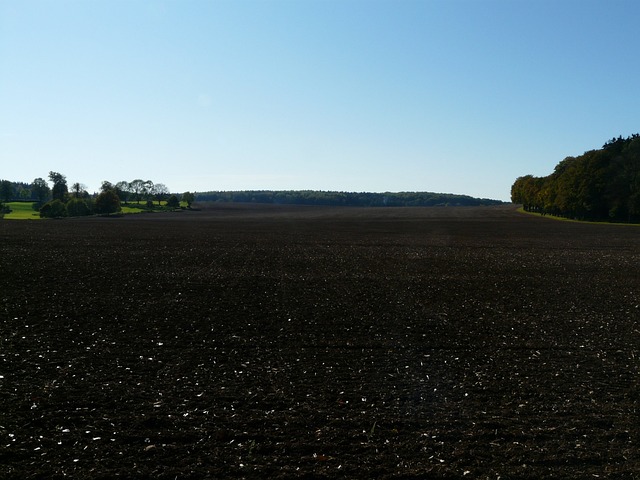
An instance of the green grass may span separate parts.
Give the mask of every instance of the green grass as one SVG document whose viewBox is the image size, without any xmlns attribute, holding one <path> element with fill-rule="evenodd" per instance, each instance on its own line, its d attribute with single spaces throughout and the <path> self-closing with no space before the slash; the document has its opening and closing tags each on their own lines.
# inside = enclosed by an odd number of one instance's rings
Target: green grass
<svg viewBox="0 0 640 480">
<path fill-rule="evenodd" d="M 597 221 L 592 221 L 572 219 L 564 217 L 556 216 L 548 214 L 543 216 L 541 213 L 525 211 L 523 207 L 519 207 L 517 211 L 524 214 L 541 217 L 557 221 L 566 222 L 578 223 L 600 225 L 610 225 L 633 226 L 640 226 L 640 224 L 634 223 L 617 222 Z"/>
<path fill-rule="evenodd" d="M 120 213 L 125 214 L 139 213 L 145 211 L 144 209 L 133 206 L 132 207 L 130 203 L 129 205 L 121 205 L 121 209 L 122 209 Z"/>
<path fill-rule="evenodd" d="M 34 202 L 8 202 L 6 205 L 12 210 L 11 213 L 4 215 L 4 219 L 15 220 L 27 220 L 31 219 L 36 220 L 40 220 L 39 212 L 32 208 Z"/>
<path fill-rule="evenodd" d="M 11 213 L 4 215 L 4 219 L 13 220 L 27 220 L 31 219 L 36 220 L 40 220 L 39 212 L 32 208 L 34 202 L 9 202 L 5 204 L 11 209 Z M 143 204 L 130 203 L 128 204 L 123 204 L 121 214 L 134 214 L 144 212 L 148 212 L 149 210 L 143 207 Z M 181 206 L 186 207 L 186 202 L 181 202 Z M 162 202 L 161 205 L 165 206 L 167 202 Z M 157 202 L 154 202 L 154 206 L 157 206 Z"/>
</svg>

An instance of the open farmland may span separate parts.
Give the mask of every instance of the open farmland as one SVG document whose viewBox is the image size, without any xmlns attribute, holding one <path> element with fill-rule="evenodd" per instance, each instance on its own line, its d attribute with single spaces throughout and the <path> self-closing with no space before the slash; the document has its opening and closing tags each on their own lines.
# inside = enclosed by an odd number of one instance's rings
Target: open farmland
<svg viewBox="0 0 640 480">
<path fill-rule="evenodd" d="M 632 478 L 640 472 L 640 277 L 640 228 L 569 223 L 518 214 L 512 206 L 473 208 L 339 208 L 220 205 L 193 212 L 33 222 L 0 221 L 0 478 L 14 478 L 342 478 Z"/>
</svg>

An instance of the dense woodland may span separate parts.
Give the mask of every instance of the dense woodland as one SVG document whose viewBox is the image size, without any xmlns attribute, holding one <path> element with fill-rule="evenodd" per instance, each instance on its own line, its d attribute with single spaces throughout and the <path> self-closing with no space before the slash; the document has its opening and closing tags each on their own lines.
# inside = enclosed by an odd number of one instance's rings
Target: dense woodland
<svg viewBox="0 0 640 480">
<path fill-rule="evenodd" d="M 424 192 L 374 193 L 365 192 L 359 193 L 351 192 L 317 191 L 308 190 L 296 191 L 214 191 L 195 194 L 195 200 L 202 202 L 240 202 L 284 204 L 344 206 L 472 206 L 502 204 L 500 200 L 480 199 L 465 195 Z"/>
<path fill-rule="evenodd" d="M 582 220 L 640 222 L 640 135 L 635 134 L 627 138 L 614 138 L 603 145 L 601 149 L 589 151 L 578 157 L 567 157 L 556 166 L 553 173 L 545 177 L 524 176 L 517 179 L 511 189 L 512 202 L 523 204 L 524 210 Z"/>
</svg>

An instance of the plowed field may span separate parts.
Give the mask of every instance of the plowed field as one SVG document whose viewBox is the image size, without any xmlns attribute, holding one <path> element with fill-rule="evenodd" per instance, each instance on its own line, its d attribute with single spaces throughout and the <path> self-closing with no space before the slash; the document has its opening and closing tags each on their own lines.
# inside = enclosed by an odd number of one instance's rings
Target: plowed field
<svg viewBox="0 0 640 480">
<path fill-rule="evenodd" d="M 560 222 L 518 214 L 513 207 L 371 209 L 222 205 L 191 212 L 29 222 L 0 221 L 0 478 L 111 478 L 166 479 L 229 478 L 633 478 L 640 475 L 640 228 Z"/>
</svg>

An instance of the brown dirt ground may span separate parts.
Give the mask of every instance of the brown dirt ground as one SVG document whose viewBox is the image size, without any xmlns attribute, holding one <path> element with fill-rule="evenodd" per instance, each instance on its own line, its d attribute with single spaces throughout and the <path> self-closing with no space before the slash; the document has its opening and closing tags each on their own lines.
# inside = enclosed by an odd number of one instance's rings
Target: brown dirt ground
<svg viewBox="0 0 640 480">
<path fill-rule="evenodd" d="M 151 478 L 155 479 L 228 478 L 633 478 L 640 473 L 639 367 L 640 363 L 640 227 L 562 223 L 518 214 L 513 207 L 459 208 L 335 208 L 219 205 L 192 212 L 34 222 L 0 221 L 0 478 Z"/>
</svg>

